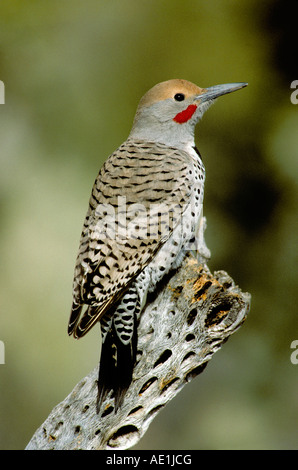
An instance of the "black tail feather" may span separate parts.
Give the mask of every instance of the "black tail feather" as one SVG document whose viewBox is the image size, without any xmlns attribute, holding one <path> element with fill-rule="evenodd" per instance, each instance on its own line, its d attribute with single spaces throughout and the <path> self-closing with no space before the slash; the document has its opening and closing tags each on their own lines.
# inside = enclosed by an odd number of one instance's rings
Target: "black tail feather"
<svg viewBox="0 0 298 470">
<path fill-rule="evenodd" d="M 102 404 L 110 391 L 113 390 L 115 403 L 115 411 L 116 413 L 123 401 L 127 390 L 131 384 L 136 357 L 137 341 L 136 320 L 135 323 L 134 333 L 131 341 L 128 345 L 124 345 L 118 337 L 113 327 L 108 333 L 102 346 L 101 356 L 99 369 L 98 384 L 97 413 L 99 413 Z"/>
<path fill-rule="evenodd" d="M 114 389 L 115 378 L 116 372 L 116 348 L 115 344 L 114 335 L 111 330 L 107 335 L 105 341 L 102 345 L 98 379 L 98 386 L 97 409 L 97 413 L 99 413 L 102 403 L 105 399 L 110 390 Z"/>
</svg>

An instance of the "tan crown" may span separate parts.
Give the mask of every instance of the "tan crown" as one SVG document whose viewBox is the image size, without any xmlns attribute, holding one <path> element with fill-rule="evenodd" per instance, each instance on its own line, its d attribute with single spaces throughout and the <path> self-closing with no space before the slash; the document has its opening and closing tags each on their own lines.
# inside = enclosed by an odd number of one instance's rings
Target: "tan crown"
<svg viewBox="0 0 298 470">
<path fill-rule="evenodd" d="M 186 80 L 180 79 L 174 79 L 165 81 L 158 84 L 151 88 L 141 99 L 138 106 L 138 109 L 152 105 L 154 103 L 165 100 L 165 99 L 174 98 L 176 93 L 182 93 L 185 95 L 186 99 L 192 96 L 196 96 L 201 94 L 206 89 L 201 88 L 194 84 Z"/>
</svg>

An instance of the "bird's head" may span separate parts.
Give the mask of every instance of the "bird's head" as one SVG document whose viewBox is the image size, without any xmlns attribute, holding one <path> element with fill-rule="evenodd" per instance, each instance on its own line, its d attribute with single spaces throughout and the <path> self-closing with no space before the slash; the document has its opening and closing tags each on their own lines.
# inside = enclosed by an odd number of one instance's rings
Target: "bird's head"
<svg viewBox="0 0 298 470">
<path fill-rule="evenodd" d="M 149 90 L 141 99 L 138 106 L 130 136 L 132 138 L 163 143 L 170 146 L 183 147 L 194 143 L 194 132 L 195 126 L 203 114 L 214 101 L 218 97 L 245 87 L 248 83 L 234 83 L 214 86 L 207 88 L 201 88 L 191 82 L 181 79 L 174 79 L 159 83 Z"/>
</svg>

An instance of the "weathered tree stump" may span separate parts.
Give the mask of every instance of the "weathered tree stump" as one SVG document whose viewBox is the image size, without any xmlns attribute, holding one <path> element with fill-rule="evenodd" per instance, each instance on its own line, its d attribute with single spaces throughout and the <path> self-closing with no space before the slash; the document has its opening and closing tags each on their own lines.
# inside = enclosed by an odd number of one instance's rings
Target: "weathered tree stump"
<svg viewBox="0 0 298 470">
<path fill-rule="evenodd" d="M 241 292 L 226 272 L 220 271 L 211 274 L 205 262 L 208 255 L 208 250 L 203 241 L 203 228 L 199 261 L 189 254 L 180 269 L 163 283 L 153 297 L 149 298 L 141 317 L 138 329 L 138 353 L 132 382 L 120 409 L 115 413 L 113 397 L 109 394 L 103 403 L 99 413 L 96 412 L 97 383 L 98 369 L 94 370 L 82 380 L 64 400 L 54 408 L 48 417 L 33 436 L 26 449 L 57 450 L 127 449 L 136 444 L 146 431 L 154 418 L 179 391 L 202 371 L 215 352 L 219 350 L 225 341 L 239 328 L 246 318 L 250 303 L 250 294 Z"/>
</svg>

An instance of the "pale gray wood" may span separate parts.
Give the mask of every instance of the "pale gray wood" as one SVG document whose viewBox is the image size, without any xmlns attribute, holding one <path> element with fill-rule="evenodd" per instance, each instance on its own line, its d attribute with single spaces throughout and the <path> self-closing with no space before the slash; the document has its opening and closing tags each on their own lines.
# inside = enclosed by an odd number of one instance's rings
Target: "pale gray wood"
<svg viewBox="0 0 298 470">
<path fill-rule="evenodd" d="M 203 370 L 215 352 L 219 350 L 224 342 L 239 328 L 246 318 L 250 304 L 250 295 L 241 291 L 227 273 L 220 271 L 211 274 L 206 264 L 206 259 L 211 255 L 205 244 L 203 234 L 205 226 L 205 219 L 201 220 L 199 259 L 187 256 L 181 268 L 163 284 L 157 293 L 149 299 L 141 317 L 138 329 L 138 352 L 133 381 L 128 390 L 121 408 L 115 413 L 113 399 L 109 395 L 102 405 L 100 412 L 96 413 L 97 378 L 98 372 L 97 368 L 84 378 L 63 401 L 54 408 L 46 420 L 34 434 L 26 449 L 61 450 L 90 449 L 126 449 L 135 445 L 144 434 L 153 419 L 180 390 Z"/>
</svg>

